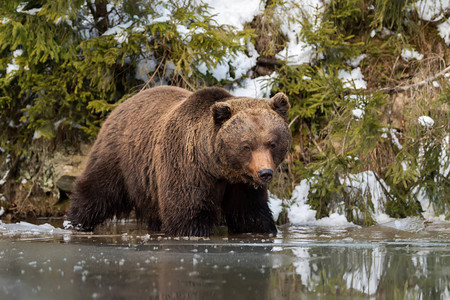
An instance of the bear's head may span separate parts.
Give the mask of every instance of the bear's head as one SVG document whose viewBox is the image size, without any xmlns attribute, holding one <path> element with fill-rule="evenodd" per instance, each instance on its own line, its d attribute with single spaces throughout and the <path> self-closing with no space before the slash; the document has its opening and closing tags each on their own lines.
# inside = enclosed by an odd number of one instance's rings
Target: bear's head
<svg viewBox="0 0 450 300">
<path fill-rule="evenodd" d="M 287 121 L 287 114 L 290 106 L 287 96 L 281 92 L 270 99 L 259 99 L 234 97 L 226 99 L 222 102 L 215 103 L 211 108 L 212 116 L 216 132 L 215 145 L 214 145 L 218 160 L 222 165 L 225 178 L 231 182 L 245 182 L 256 186 L 265 186 L 272 181 L 274 171 L 283 160 L 289 149 L 291 141 L 291 136 Z"/>
</svg>

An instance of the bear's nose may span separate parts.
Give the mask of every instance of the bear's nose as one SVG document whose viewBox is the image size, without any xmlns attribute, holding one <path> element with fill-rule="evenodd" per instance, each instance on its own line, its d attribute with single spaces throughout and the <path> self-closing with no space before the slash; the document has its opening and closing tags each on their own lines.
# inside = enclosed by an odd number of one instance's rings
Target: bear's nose
<svg viewBox="0 0 450 300">
<path fill-rule="evenodd" d="M 273 177 L 273 171 L 270 169 L 263 169 L 257 172 L 258 176 L 264 183 L 270 183 L 272 181 Z"/>
</svg>

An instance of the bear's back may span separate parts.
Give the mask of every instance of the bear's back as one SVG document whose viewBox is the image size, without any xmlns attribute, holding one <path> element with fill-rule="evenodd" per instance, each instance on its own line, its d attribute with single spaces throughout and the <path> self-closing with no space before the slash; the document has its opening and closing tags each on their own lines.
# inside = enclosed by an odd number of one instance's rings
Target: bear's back
<svg viewBox="0 0 450 300">
<path fill-rule="evenodd" d="M 171 110 L 171 108 L 191 95 L 193 93 L 177 87 L 163 86 L 164 87 L 156 87 L 142 91 L 128 99 L 117 107 L 110 116 L 118 115 L 124 112 L 127 114 L 131 114 L 131 118 L 127 117 L 129 119 L 137 119 L 142 120 L 140 116 L 143 118 L 148 115 L 159 116 L 164 114 Z"/>
</svg>

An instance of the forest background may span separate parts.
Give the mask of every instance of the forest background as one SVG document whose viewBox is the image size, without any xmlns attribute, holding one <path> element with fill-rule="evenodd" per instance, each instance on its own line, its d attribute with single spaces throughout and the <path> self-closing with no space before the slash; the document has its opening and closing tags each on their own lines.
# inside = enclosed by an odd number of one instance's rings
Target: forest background
<svg viewBox="0 0 450 300">
<path fill-rule="evenodd" d="M 160 85 L 174 85 L 193 90 L 207 86 L 222 86 L 238 96 L 268 97 L 280 91 L 288 95 L 291 105 L 289 124 L 294 138 L 292 148 L 286 160 L 277 171 L 275 182 L 270 187 L 270 205 L 278 222 L 300 224 L 326 218 L 339 222 L 370 225 L 400 218 L 419 216 L 430 221 L 441 221 L 450 219 L 449 149 L 450 55 L 450 5 L 448 0 L 298 0 L 209 1 L 173 1 L 39 0 L 23 1 L 3 0 L 0 10 L 0 215 L 7 220 L 65 215 L 72 181 L 84 166 L 86 155 L 108 113 L 132 95 L 144 89 Z"/>
</svg>

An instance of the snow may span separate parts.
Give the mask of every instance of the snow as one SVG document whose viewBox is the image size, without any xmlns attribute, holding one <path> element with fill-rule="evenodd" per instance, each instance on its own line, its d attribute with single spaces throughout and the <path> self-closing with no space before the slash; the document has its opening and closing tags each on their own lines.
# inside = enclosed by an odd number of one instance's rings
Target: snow
<svg viewBox="0 0 450 300">
<path fill-rule="evenodd" d="M 402 49 L 401 56 L 404 60 L 409 61 L 413 59 L 422 60 L 424 56 L 418 52 L 413 49 L 404 49 L 406 48 Z"/>
<path fill-rule="evenodd" d="M 364 115 L 364 110 L 357 108 L 355 109 L 353 109 L 352 112 L 353 116 L 357 119 L 362 119 Z"/>
<path fill-rule="evenodd" d="M 366 206 L 370 207 L 368 200 L 372 202 L 373 210 L 369 211 L 377 224 L 407 231 L 419 231 L 423 229 L 423 218 L 413 217 L 399 220 L 389 217 L 385 212 L 385 206 L 387 199 L 386 191 L 388 194 L 390 189 L 382 179 L 377 180 L 374 171 L 365 171 L 357 174 L 351 174 L 344 178 L 340 178 L 342 184 L 346 186 L 350 191 L 350 196 L 354 193 L 361 195 L 366 202 Z M 320 219 L 316 219 L 316 211 L 311 208 L 307 203 L 312 183 L 314 182 L 314 178 L 302 180 L 295 188 L 290 199 L 283 202 L 287 204 L 287 213 L 290 223 L 294 225 L 325 226 L 338 226 L 342 227 L 357 226 L 347 220 L 344 214 L 336 212 L 331 212 L 330 216 Z M 424 212 L 422 215 L 425 220 L 432 221 L 445 221 L 445 214 L 436 216 L 430 200 L 424 188 L 416 187 L 412 192 L 421 205 Z M 444 146 L 442 150 L 440 161 L 441 165 L 440 171 L 443 176 L 447 177 L 450 171 L 448 151 L 450 137 L 448 135 L 443 142 Z M 275 196 L 271 195 L 270 200 L 270 206 L 276 217 L 281 209 L 282 201 Z M 408 168 L 407 162 L 404 162 L 404 168 Z M 355 211 L 356 217 L 359 212 Z"/>
<path fill-rule="evenodd" d="M 448 135 L 442 139 L 442 147 L 439 160 L 440 162 L 439 172 L 443 177 L 444 178 L 448 178 L 450 171 L 450 151 L 449 153 L 450 145 L 450 135 Z"/>
<path fill-rule="evenodd" d="M 434 120 L 431 118 L 427 116 L 420 116 L 418 119 L 419 124 L 423 126 L 424 127 L 429 128 L 433 127 L 434 123 Z"/>
<path fill-rule="evenodd" d="M 157 64 L 154 59 L 144 59 L 139 61 L 136 70 L 135 78 L 143 81 L 146 82 L 148 81 L 150 77 L 152 72 L 156 71 Z"/>
<path fill-rule="evenodd" d="M 357 174 L 351 174 L 345 178 L 341 180 L 344 185 L 351 188 L 356 191 L 360 191 L 365 199 L 370 199 L 373 205 L 373 217 L 375 221 L 380 224 L 393 220 L 384 212 L 384 207 L 386 200 L 385 189 L 388 193 L 390 189 L 385 183 L 382 178 L 378 181 L 373 171 L 365 171 Z"/>
<path fill-rule="evenodd" d="M 63 222 L 63 228 L 65 229 L 69 229 L 73 228 L 73 226 L 70 221 L 66 220 L 64 221 Z"/>
<path fill-rule="evenodd" d="M 35 15 L 39 12 L 40 12 L 42 8 L 35 8 L 28 10 L 25 11 L 23 10 L 26 5 L 26 2 L 24 2 L 19 5 L 16 10 L 18 12 L 25 13 L 31 15 Z"/>
<path fill-rule="evenodd" d="M 279 199 L 276 195 L 272 194 L 269 191 L 269 207 L 272 212 L 274 221 L 277 221 L 280 213 L 281 213 L 282 209 L 282 199 Z"/>
<path fill-rule="evenodd" d="M 421 205 L 423 211 L 422 215 L 426 221 L 436 222 L 445 221 L 445 215 L 443 214 L 439 216 L 437 216 L 432 205 L 425 188 L 419 187 L 416 186 L 410 194 L 414 195 Z"/>
<path fill-rule="evenodd" d="M 420 19 L 427 21 L 437 21 L 443 18 L 443 13 L 450 5 L 450 0 L 419 0 L 416 4 L 418 14 Z"/>
<path fill-rule="evenodd" d="M 249 55 L 243 52 L 239 52 L 236 56 L 232 57 L 231 54 L 224 58 L 223 62 L 218 64 L 215 68 L 207 68 L 206 64 L 202 63 L 197 67 L 200 73 L 205 75 L 209 73 L 215 78 L 219 81 L 224 80 L 234 80 L 230 75 L 230 69 L 229 64 L 233 67 L 234 71 L 235 78 L 240 78 L 246 74 L 252 67 L 256 65 L 257 53 L 252 43 L 247 43 L 247 51 Z"/>
<path fill-rule="evenodd" d="M 348 60 L 347 62 L 351 67 L 356 68 L 357 68 L 362 60 L 368 56 L 366 54 L 362 54 L 357 57 L 351 60 Z"/>
<path fill-rule="evenodd" d="M 450 0 L 421 0 L 417 2 L 417 11 L 420 18 L 426 21 L 440 21 L 444 16 L 443 12 L 450 7 Z M 440 35 L 445 41 L 450 46 L 450 19 L 447 19 L 442 23 L 437 26 Z"/>
<path fill-rule="evenodd" d="M 445 41 L 446 44 L 450 46 L 450 19 L 447 19 L 446 21 L 438 25 L 438 31 L 440 35 Z"/>
<path fill-rule="evenodd" d="M 6 179 L 9 173 L 9 170 L 8 170 L 0 181 L 0 186 L 4 184 L 6 181 Z"/>
<path fill-rule="evenodd" d="M 403 148 L 403 147 L 399 141 L 397 136 L 397 132 L 398 134 L 402 134 L 396 131 L 398 130 L 394 129 L 390 129 L 391 139 L 392 137 L 392 142 L 396 145 L 399 150 L 402 150 Z"/>
<path fill-rule="evenodd" d="M 33 135 L 32 139 L 35 140 L 40 139 L 38 138 L 42 137 L 42 132 L 40 130 L 36 130 Z"/>
<path fill-rule="evenodd" d="M 312 63 L 316 56 L 316 52 L 313 46 L 307 44 L 299 38 L 302 28 L 300 22 L 291 22 L 290 17 L 301 19 L 303 15 L 312 20 L 317 15 L 322 12 L 324 7 L 322 1 L 318 0 L 303 0 L 300 6 L 291 3 L 287 3 L 285 8 L 288 14 L 287 16 L 283 16 L 285 22 L 281 26 L 281 31 L 287 36 L 289 40 L 286 46 L 286 49 L 277 55 L 275 56 L 280 59 L 286 60 L 288 64 L 295 65 L 308 63 Z M 316 26 L 321 22 L 317 20 L 318 22 Z"/>
<path fill-rule="evenodd" d="M 155 12 L 160 16 L 157 18 L 152 20 L 152 23 L 166 22 L 170 20 L 171 12 L 168 8 L 163 5 L 156 5 L 154 8 Z"/>
<path fill-rule="evenodd" d="M 288 217 L 291 224 L 298 225 L 330 226 L 339 226 L 341 227 L 356 226 L 352 223 L 348 222 L 345 216 L 337 213 L 331 213 L 329 217 L 325 217 L 316 221 L 316 211 L 314 210 L 306 203 L 310 189 L 312 180 L 304 179 L 300 183 L 294 190 L 290 201 L 292 204 L 288 211 Z"/>
<path fill-rule="evenodd" d="M 253 18 L 255 16 L 262 12 L 262 2 L 259 0 L 249 0 L 245 1 L 239 0 L 229 0 L 225 1 L 219 0 L 207 0 L 203 2 L 208 4 L 211 8 L 210 12 L 215 15 L 214 19 L 216 20 L 218 24 L 224 24 L 234 26 L 237 30 L 242 30 L 246 22 L 250 22 Z"/>
<path fill-rule="evenodd" d="M 316 211 L 311 208 L 306 202 L 307 201 L 310 188 L 311 184 L 311 180 L 304 179 L 295 188 L 292 194 L 291 202 L 292 204 L 288 211 L 288 217 L 291 224 L 298 225 L 307 225 L 312 223 L 316 221 Z"/>
<path fill-rule="evenodd" d="M 359 66 L 349 72 L 346 70 L 339 70 L 338 75 L 338 77 L 342 80 L 344 84 L 344 88 L 355 89 L 366 89 L 367 87 L 367 83 L 364 79 Z"/>
<path fill-rule="evenodd" d="M 346 217 L 344 215 L 337 213 L 331 213 L 329 217 L 325 217 L 315 221 L 313 225 L 322 226 L 331 226 L 329 227 L 335 226 L 344 227 L 353 226 L 357 226 L 352 223 L 348 222 Z"/>
<path fill-rule="evenodd" d="M 0 209 L 0 216 L 2 216 L 4 214 L 5 210 L 3 206 L 1 206 Z"/>
<path fill-rule="evenodd" d="M 63 235 L 70 234 L 73 232 L 57 228 L 47 223 L 45 224 L 37 225 L 22 221 L 14 224 L 5 224 L 0 221 L 0 236 L 14 236 L 19 235 L 24 236 L 59 235 Z"/>
<path fill-rule="evenodd" d="M 16 71 L 18 71 L 20 67 L 16 62 L 15 58 L 16 58 L 22 55 L 23 54 L 23 50 L 22 49 L 18 49 L 14 51 L 13 52 L 13 56 L 12 63 L 8 64 L 6 70 L 6 74 L 12 74 Z"/>
<path fill-rule="evenodd" d="M 130 28 L 133 24 L 133 22 L 132 21 L 128 21 L 128 22 L 117 25 L 108 29 L 108 30 L 103 33 L 103 36 L 114 35 L 114 39 L 120 44 L 128 42 L 128 34 L 125 30 Z"/>
<path fill-rule="evenodd" d="M 9 74 L 19 70 L 19 65 L 14 63 L 10 64 L 7 65 L 6 74 Z"/>
<path fill-rule="evenodd" d="M 244 80 L 241 87 L 233 87 L 233 92 L 234 96 L 243 97 L 266 98 L 270 96 L 270 86 L 267 84 L 278 74 L 274 73 L 271 75 L 263 76 L 251 79 L 252 78 L 248 78 Z"/>
<path fill-rule="evenodd" d="M 307 203 L 308 197 L 314 178 L 302 180 L 294 189 L 291 199 L 285 202 L 291 204 L 287 209 L 288 218 L 291 224 L 296 225 L 332 226 L 343 226 L 341 227 L 357 226 L 348 221 L 345 215 L 338 212 L 331 212 L 331 216 L 316 220 L 316 211 L 311 208 Z M 371 171 L 367 171 L 356 174 L 351 174 L 344 179 L 341 178 L 342 183 L 354 192 L 359 191 L 366 200 L 371 199 L 373 206 L 372 217 L 379 225 L 394 220 L 384 213 L 384 206 L 386 202 L 386 197 L 384 190 L 389 191 L 389 187 L 385 184 L 383 180 L 377 181 L 375 174 Z"/>
<path fill-rule="evenodd" d="M 411 193 L 417 200 L 421 205 L 423 211 L 422 215 L 426 220 L 434 222 L 435 221 L 445 221 L 447 217 L 443 214 L 437 216 L 432 203 L 425 187 L 416 186 Z M 442 148 L 439 157 L 439 174 L 441 174 L 443 178 L 447 178 L 450 172 L 449 143 L 450 136 L 446 135 L 441 142 Z M 418 119 L 422 118 L 423 124 L 421 125 L 428 128 L 425 124 L 431 124 L 431 126 L 435 123 L 430 117 L 423 116 Z M 419 168 L 422 165 L 424 157 L 424 145 L 422 144 L 419 150 Z"/>
</svg>

